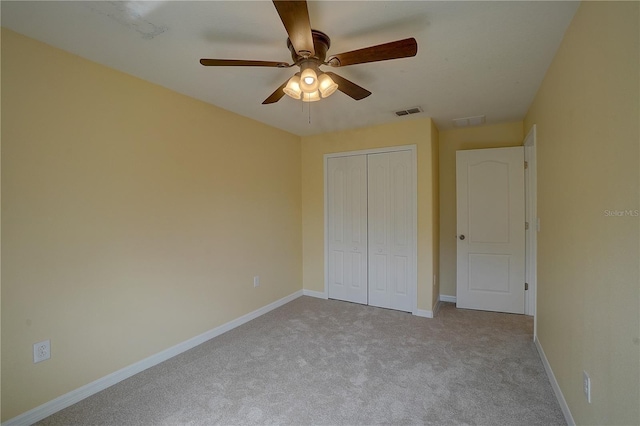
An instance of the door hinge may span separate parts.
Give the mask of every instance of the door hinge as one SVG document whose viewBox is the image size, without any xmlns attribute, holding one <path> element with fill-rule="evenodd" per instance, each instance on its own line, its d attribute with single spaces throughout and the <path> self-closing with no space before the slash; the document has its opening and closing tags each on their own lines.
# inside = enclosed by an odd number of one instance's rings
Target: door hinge
<svg viewBox="0 0 640 426">
<path fill-rule="evenodd" d="M 527 283 L 525 283 L 525 291 L 529 290 L 529 284 Z"/>
<path fill-rule="evenodd" d="M 527 169 L 528 169 L 528 161 L 524 161 L 524 168 Z"/>
<path fill-rule="evenodd" d="M 528 230 L 529 228 L 529 222 L 525 222 L 525 230 Z"/>
</svg>

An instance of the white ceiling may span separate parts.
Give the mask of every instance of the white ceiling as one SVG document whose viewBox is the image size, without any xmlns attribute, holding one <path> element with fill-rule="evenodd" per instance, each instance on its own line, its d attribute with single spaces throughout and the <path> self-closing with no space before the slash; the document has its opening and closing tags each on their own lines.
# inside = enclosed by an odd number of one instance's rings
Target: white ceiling
<svg viewBox="0 0 640 426">
<path fill-rule="evenodd" d="M 308 135 L 431 116 L 441 130 L 451 128 L 453 118 L 486 115 L 487 124 L 523 119 L 578 5 L 575 1 L 323 1 L 309 2 L 311 26 L 331 36 L 329 55 L 415 36 L 418 44 L 417 57 L 330 69 L 371 91 L 372 95 L 358 102 L 339 92 L 319 102 L 308 104 L 285 97 L 275 104 L 262 106 L 262 101 L 294 73 L 294 69 L 243 67 L 204 67 L 199 64 L 199 58 L 244 59 L 292 62 L 286 43 L 287 35 L 271 1 L 125 1 L 121 2 L 75 1 L 1 1 L 2 26 L 105 65 L 223 108 L 299 135 Z M 421 106 L 425 113 L 397 118 L 393 111 Z"/>
</svg>

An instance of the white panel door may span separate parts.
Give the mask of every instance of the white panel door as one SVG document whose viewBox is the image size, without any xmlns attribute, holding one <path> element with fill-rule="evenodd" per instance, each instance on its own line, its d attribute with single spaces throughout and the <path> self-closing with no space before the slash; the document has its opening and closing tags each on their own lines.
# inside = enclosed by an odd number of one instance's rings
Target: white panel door
<svg viewBox="0 0 640 426">
<path fill-rule="evenodd" d="M 457 307 L 462 308 L 515 313 L 524 313 L 525 218 L 524 213 L 524 147 L 503 148 L 457 151 L 456 173 L 457 211 Z"/>
<path fill-rule="evenodd" d="M 412 156 L 409 151 L 401 151 L 368 155 L 368 209 L 369 267 L 369 305 L 411 312 L 413 308 L 412 284 L 414 265 L 413 240 L 414 230 L 412 194 L 416 191 L 413 187 L 413 175 Z"/>
<path fill-rule="evenodd" d="M 356 155 L 352 156 L 329 158 L 327 166 L 328 238 L 328 297 L 356 303 L 367 304 L 367 162 L 366 155 Z"/>
</svg>

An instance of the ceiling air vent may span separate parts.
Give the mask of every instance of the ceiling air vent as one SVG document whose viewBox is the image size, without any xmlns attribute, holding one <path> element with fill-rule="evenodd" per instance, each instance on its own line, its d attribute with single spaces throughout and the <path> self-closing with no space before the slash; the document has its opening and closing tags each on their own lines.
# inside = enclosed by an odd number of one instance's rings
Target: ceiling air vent
<svg viewBox="0 0 640 426">
<path fill-rule="evenodd" d="M 423 109 L 420 107 L 414 107 L 412 108 L 408 108 L 410 109 L 396 111 L 395 114 L 398 116 L 404 116 L 423 112 Z"/>
<path fill-rule="evenodd" d="M 485 123 L 485 117 L 486 116 L 482 115 L 480 116 L 476 116 L 463 118 L 455 119 L 452 120 L 454 126 L 457 127 L 463 127 L 476 126 L 481 125 Z"/>
</svg>

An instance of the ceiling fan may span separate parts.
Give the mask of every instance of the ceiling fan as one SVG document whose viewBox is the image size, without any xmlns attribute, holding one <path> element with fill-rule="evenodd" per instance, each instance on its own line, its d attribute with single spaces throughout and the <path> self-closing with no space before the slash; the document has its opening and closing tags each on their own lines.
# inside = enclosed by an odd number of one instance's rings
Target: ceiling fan
<svg viewBox="0 0 640 426">
<path fill-rule="evenodd" d="M 323 32 L 311 29 L 307 1 L 282 1 L 272 0 L 288 34 L 287 45 L 292 55 L 293 63 L 289 64 L 284 62 L 228 59 L 201 59 L 200 63 L 205 66 L 247 66 L 289 68 L 295 66 L 300 67 L 300 71 L 286 81 L 267 98 L 261 104 L 269 104 L 277 102 L 286 94 L 295 99 L 301 99 L 306 102 L 313 102 L 329 96 L 338 90 L 356 100 L 364 99 L 371 94 L 368 90 L 332 72 L 324 72 L 319 69 L 321 65 L 336 67 L 410 57 L 417 55 L 417 43 L 414 37 L 333 55 L 325 61 L 330 45 L 330 38 Z"/>
</svg>

